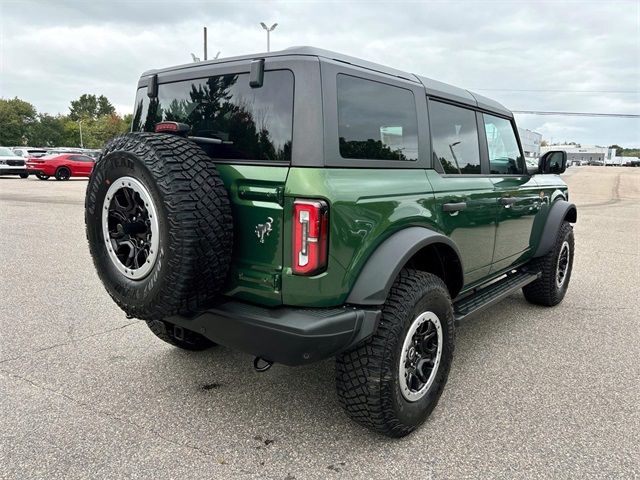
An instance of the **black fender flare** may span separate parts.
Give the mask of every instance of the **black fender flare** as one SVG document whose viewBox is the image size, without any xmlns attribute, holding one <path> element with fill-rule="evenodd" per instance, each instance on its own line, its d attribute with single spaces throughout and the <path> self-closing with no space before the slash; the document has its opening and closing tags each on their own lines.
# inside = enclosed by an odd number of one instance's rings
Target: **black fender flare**
<svg viewBox="0 0 640 480">
<path fill-rule="evenodd" d="M 452 240 L 443 234 L 421 227 L 408 227 L 392 235 L 380 244 L 370 257 L 358 277 L 347 299 L 347 303 L 358 305 L 383 305 L 392 286 L 400 271 L 415 254 L 425 247 L 434 244 L 443 244 L 451 248 L 457 254 L 459 270 L 456 274 L 462 279 L 463 273 L 460 253 L 458 248 Z"/>
<path fill-rule="evenodd" d="M 540 257 L 546 255 L 552 249 L 562 223 L 565 219 L 574 224 L 577 220 L 577 208 L 574 204 L 562 199 L 556 201 L 552 204 L 545 223 L 534 257 Z"/>
</svg>

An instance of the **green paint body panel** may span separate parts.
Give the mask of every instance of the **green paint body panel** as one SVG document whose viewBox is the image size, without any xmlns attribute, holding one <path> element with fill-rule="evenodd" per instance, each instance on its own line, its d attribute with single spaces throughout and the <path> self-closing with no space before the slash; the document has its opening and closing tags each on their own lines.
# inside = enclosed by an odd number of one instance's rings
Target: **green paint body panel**
<svg viewBox="0 0 640 480">
<path fill-rule="evenodd" d="M 291 168 L 287 182 L 285 194 L 285 211 L 290 211 L 293 198 L 324 198 L 330 205 L 329 259 L 326 272 L 314 277 L 295 276 L 291 272 L 291 223 L 289 215 L 285 215 L 285 267 L 282 280 L 283 302 L 289 305 L 312 306 L 331 306 L 343 304 L 365 263 L 376 247 L 393 234 L 403 228 L 417 225 L 439 231 L 434 197 L 430 190 L 424 169 L 397 169 Z"/>
<path fill-rule="evenodd" d="M 244 300 L 265 305 L 277 305 L 282 303 L 280 281 L 283 264 L 283 247 L 284 241 L 282 196 L 289 166 L 272 166 L 232 165 L 219 163 L 217 167 L 228 191 L 232 206 L 234 225 L 234 247 L 232 264 L 227 287 L 225 294 Z M 256 233 L 256 225 L 264 224 L 271 218 L 271 232 L 263 237 L 263 244 Z"/>
<path fill-rule="evenodd" d="M 567 198 L 567 186 L 556 175 L 514 176 L 445 176 L 431 169 L 380 169 L 308 168 L 281 166 L 261 166 L 219 163 L 217 167 L 230 194 L 234 218 L 234 257 L 225 295 L 266 306 L 286 305 L 312 307 L 329 307 L 343 304 L 370 256 L 381 243 L 399 230 L 411 226 L 421 226 L 448 236 L 459 248 L 464 274 L 464 292 L 529 260 L 538 245 L 548 210 L 554 200 Z M 326 200 L 330 207 L 329 257 L 326 271 L 312 278 L 292 274 L 292 205 L 295 198 L 317 198 Z M 262 243 L 256 232 L 256 226 L 271 221 L 271 230 Z M 443 204 L 465 202 L 468 206 L 460 212 L 443 212 Z M 515 197 L 515 202 L 506 208 L 500 202 L 501 197 Z"/>
</svg>

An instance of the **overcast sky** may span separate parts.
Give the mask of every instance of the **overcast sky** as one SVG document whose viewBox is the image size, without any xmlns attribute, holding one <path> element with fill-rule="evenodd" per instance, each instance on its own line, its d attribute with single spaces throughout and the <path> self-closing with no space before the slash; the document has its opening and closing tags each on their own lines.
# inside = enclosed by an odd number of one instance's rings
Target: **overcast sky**
<svg viewBox="0 0 640 480">
<path fill-rule="evenodd" d="M 430 1 L 404 3 L 391 1 L 312 2 L 224 2 L 140 0 L 112 1 L 30 1 L 0 0 L 0 98 L 18 97 L 34 104 L 40 112 L 67 113 L 69 102 L 83 93 L 105 94 L 122 114 L 131 112 L 137 79 L 143 70 L 190 62 L 190 52 L 202 57 L 202 26 L 208 26 L 210 55 L 220 51 L 222 57 L 266 51 L 266 36 L 258 22 L 279 23 L 272 35 L 272 51 L 296 45 L 310 45 L 346 53 L 460 86 L 496 99 L 512 110 L 540 110 L 640 114 L 640 0 L 608 1 Z M 518 115 L 518 125 L 541 132 L 546 140 L 605 145 L 640 146 L 640 120 Z"/>
</svg>

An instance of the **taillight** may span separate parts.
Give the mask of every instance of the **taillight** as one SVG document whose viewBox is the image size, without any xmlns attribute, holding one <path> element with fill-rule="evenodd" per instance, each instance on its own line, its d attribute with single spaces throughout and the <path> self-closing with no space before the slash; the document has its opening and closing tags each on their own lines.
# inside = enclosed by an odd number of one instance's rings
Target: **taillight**
<svg viewBox="0 0 640 480">
<path fill-rule="evenodd" d="M 183 123 L 168 121 L 164 121 L 155 124 L 155 133 L 171 133 L 181 135 L 185 135 L 189 132 L 191 127 L 187 124 Z"/>
<path fill-rule="evenodd" d="M 321 200 L 313 200 L 299 199 L 294 201 L 293 208 L 293 273 L 299 275 L 314 275 L 323 271 L 327 265 L 328 235 L 328 215 L 329 211 L 327 203 Z"/>
</svg>

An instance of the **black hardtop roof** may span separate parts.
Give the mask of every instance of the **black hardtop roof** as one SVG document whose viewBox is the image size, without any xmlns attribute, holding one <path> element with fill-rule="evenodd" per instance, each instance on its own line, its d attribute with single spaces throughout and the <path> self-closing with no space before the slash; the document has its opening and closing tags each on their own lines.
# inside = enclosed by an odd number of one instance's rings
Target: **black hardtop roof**
<svg viewBox="0 0 640 480">
<path fill-rule="evenodd" d="M 358 58 L 327 50 L 308 46 L 295 46 L 279 51 L 258 53 L 185 64 L 159 69 L 145 71 L 141 76 L 144 77 L 160 73 L 172 72 L 211 65 L 212 66 L 233 62 L 263 58 L 290 56 L 313 56 L 345 63 L 369 70 L 400 78 L 417 83 L 421 83 L 429 95 L 495 112 L 512 118 L 512 112 L 498 102 L 468 90 L 425 77 Z"/>
</svg>

